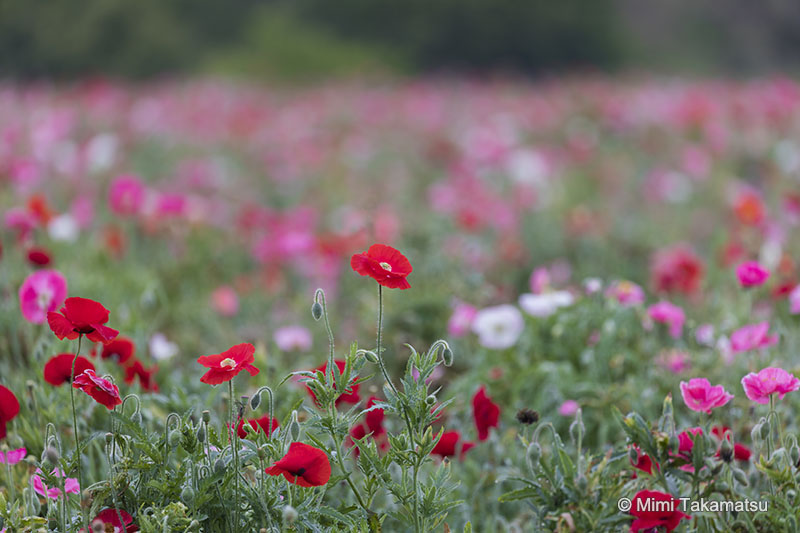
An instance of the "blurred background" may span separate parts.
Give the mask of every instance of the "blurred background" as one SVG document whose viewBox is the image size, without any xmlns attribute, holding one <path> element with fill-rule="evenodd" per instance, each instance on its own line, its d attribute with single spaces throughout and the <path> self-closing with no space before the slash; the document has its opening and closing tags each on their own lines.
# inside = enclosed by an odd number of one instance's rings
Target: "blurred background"
<svg viewBox="0 0 800 533">
<path fill-rule="evenodd" d="M 69 2 L 32 2 L 28 0 L 0 0 L 0 76 L 7 79 L 73 79 L 96 75 L 140 79 L 179 74 L 206 74 L 306 83 L 339 77 L 466 73 L 478 75 L 549 75 L 567 72 L 661 72 L 709 76 L 741 76 L 797 73 L 800 54 L 800 3 L 795 0 L 736 0 L 639 2 L 635 0 L 411 0 L 227 0 L 73 0 Z"/>
</svg>

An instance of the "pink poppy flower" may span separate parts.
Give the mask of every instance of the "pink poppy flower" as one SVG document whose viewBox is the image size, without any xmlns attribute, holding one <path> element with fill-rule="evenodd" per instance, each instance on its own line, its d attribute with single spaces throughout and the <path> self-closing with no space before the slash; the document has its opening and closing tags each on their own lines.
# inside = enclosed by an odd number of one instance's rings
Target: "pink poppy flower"
<svg viewBox="0 0 800 533">
<path fill-rule="evenodd" d="M 113 212 L 119 215 L 134 215 L 140 213 L 144 204 L 146 192 L 144 185 L 138 177 L 133 175 L 121 175 L 112 182 L 109 192 L 109 204 Z"/>
<path fill-rule="evenodd" d="M 748 261 L 741 264 L 736 270 L 736 274 L 742 287 L 752 287 L 761 285 L 770 277 L 770 271 L 756 261 Z"/>
<path fill-rule="evenodd" d="M 705 378 L 691 378 L 688 383 L 683 380 L 680 384 L 680 390 L 685 403 L 691 410 L 710 414 L 713 408 L 720 407 L 729 402 L 734 396 L 724 390 L 722 385 L 711 386 L 709 380 Z"/>
<path fill-rule="evenodd" d="M 789 310 L 791 314 L 800 314 L 800 284 L 799 284 L 793 288 L 789 294 L 788 298 L 789 302 Z"/>
<path fill-rule="evenodd" d="M 461 302 L 457 302 L 453 308 L 453 312 L 448 321 L 448 332 L 451 337 L 461 337 L 469 333 L 474 319 L 478 311 L 474 306 Z"/>
<path fill-rule="evenodd" d="M 765 321 L 755 324 L 747 325 L 733 332 L 730 338 L 732 353 L 739 353 L 755 349 L 770 347 L 778 342 L 778 335 L 768 335 L 769 323 Z"/>
<path fill-rule="evenodd" d="M 312 345 L 312 335 L 308 329 L 299 325 L 292 325 L 279 328 L 274 333 L 273 338 L 279 349 L 283 351 L 306 351 L 310 349 Z"/>
<path fill-rule="evenodd" d="M 626 280 L 622 280 L 614 283 L 606 292 L 606 296 L 617 300 L 622 305 L 626 307 L 643 304 L 645 297 L 643 289 L 638 285 L 632 282 Z"/>
<path fill-rule="evenodd" d="M 560 406 L 558 410 L 559 414 L 563 416 L 568 417 L 575 415 L 579 407 L 579 403 L 574 400 L 565 400 Z"/>
<path fill-rule="evenodd" d="M 28 451 L 24 448 L 18 448 L 20 449 L 10 450 L 8 452 L 4 452 L 0 451 L 0 464 L 7 464 L 12 466 L 18 463 L 24 459 Z"/>
<path fill-rule="evenodd" d="M 669 328 L 670 335 L 674 338 L 678 338 L 682 335 L 682 331 L 685 320 L 685 315 L 683 309 L 667 301 L 661 301 L 648 308 L 648 316 L 653 320 L 657 322 L 667 324 Z"/>
<path fill-rule="evenodd" d="M 760 404 L 768 404 L 770 395 L 776 393 L 779 395 L 779 399 L 783 399 L 786 393 L 800 389 L 800 380 L 792 374 L 782 369 L 773 367 L 767 367 L 757 373 L 750 373 L 742 378 L 741 382 L 747 396 L 750 400 Z"/>
<path fill-rule="evenodd" d="M 35 324 L 41 324 L 45 322 L 48 312 L 55 312 L 64 302 L 67 295 L 67 281 L 61 273 L 55 270 L 40 270 L 29 275 L 24 281 L 19 290 L 19 297 L 21 312 L 24 318 L 28 321 Z"/>
<path fill-rule="evenodd" d="M 222 316 L 231 317 L 237 314 L 239 307 L 239 302 L 237 294 L 233 288 L 227 285 L 225 286 L 221 286 L 214 290 L 211 295 L 211 303 L 216 312 Z"/>
<path fill-rule="evenodd" d="M 60 488 L 53 487 L 49 489 L 40 476 L 42 473 L 41 469 L 37 468 L 34 474 L 30 478 L 34 491 L 40 495 L 54 500 L 58 499 L 62 493 Z M 65 478 L 65 492 L 67 493 L 80 494 L 80 489 L 77 478 Z M 64 477 L 64 472 L 60 469 L 53 469 L 52 474 L 59 478 Z"/>
</svg>

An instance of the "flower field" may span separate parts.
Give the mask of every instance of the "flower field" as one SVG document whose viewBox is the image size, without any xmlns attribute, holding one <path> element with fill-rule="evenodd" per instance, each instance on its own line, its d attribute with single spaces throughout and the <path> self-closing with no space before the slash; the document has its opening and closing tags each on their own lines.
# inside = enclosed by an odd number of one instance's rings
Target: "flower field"
<svg viewBox="0 0 800 533">
<path fill-rule="evenodd" d="M 800 384 L 799 335 L 800 281 L 800 84 L 788 79 L 731 81 L 577 78 L 530 83 L 433 80 L 389 84 L 339 83 L 295 90 L 209 81 L 120 85 L 98 80 L 68 86 L 4 85 L 0 96 L 0 532 L 70 531 L 347 532 L 794 532 L 800 530 Z"/>
</svg>

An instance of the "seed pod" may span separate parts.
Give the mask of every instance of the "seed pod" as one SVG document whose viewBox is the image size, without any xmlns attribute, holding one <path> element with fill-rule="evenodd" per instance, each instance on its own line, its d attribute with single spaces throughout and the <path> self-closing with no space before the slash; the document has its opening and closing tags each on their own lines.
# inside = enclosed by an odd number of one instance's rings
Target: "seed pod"
<svg viewBox="0 0 800 533">
<path fill-rule="evenodd" d="M 202 413 L 202 418 L 203 422 L 208 423 L 210 422 L 211 416 L 210 418 L 210 413 L 208 410 L 204 410 Z"/>
<path fill-rule="evenodd" d="M 531 473 L 535 475 L 535 468 L 539 461 L 542 452 L 541 448 L 537 442 L 532 442 L 528 447 L 526 453 L 526 461 L 529 469 Z"/>
<path fill-rule="evenodd" d="M 323 314 L 323 309 L 322 305 L 318 302 L 314 302 L 311 309 L 312 316 L 316 322 L 317 321 L 320 320 Z"/>
<path fill-rule="evenodd" d="M 448 367 L 452 366 L 452 365 L 454 361 L 454 355 L 452 351 L 449 347 L 445 347 L 443 351 L 443 359 L 444 365 Z"/>
<path fill-rule="evenodd" d="M 105 434 L 105 438 L 106 444 L 111 444 L 113 440 L 113 434 L 109 432 L 108 432 Z"/>
</svg>

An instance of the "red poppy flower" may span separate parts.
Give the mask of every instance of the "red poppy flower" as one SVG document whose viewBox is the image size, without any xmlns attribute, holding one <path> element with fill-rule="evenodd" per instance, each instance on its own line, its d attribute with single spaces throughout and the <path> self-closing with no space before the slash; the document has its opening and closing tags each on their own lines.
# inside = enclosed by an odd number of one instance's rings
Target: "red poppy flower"
<svg viewBox="0 0 800 533">
<path fill-rule="evenodd" d="M 375 409 L 366 413 L 365 416 L 366 429 L 373 434 L 375 438 L 385 433 L 385 428 L 383 427 L 384 413 L 384 409 Z M 368 399 L 367 408 L 370 408 L 374 406 L 376 402 L 380 401 L 379 398 L 373 396 Z"/>
<path fill-rule="evenodd" d="M 6 424 L 14 418 L 16 417 L 19 412 L 20 408 L 19 402 L 13 392 L 9 389 L 1 385 L 0 386 L 0 439 L 5 438 L 7 434 Z"/>
<path fill-rule="evenodd" d="M 630 512 L 635 518 L 630 527 L 630 532 L 648 531 L 662 526 L 668 532 L 673 531 L 679 524 L 682 519 L 688 519 L 692 517 L 680 511 L 680 501 L 669 494 L 657 491 L 641 490 L 633 498 Z"/>
<path fill-rule="evenodd" d="M 75 366 L 74 374 L 72 374 L 72 368 L 75 355 L 68 353 L 63 353 L 52 357 L 45 365 L 44 370 L 44 378 L 46 382 L 56 386 L 71 382 L 73 377 L 81 374 L 88 369 L 95 370 L 94 366 L 89 360 L 79 355 L 74 362 Z"/>
<path fill-rule="evenodd" d="M 431 453 L 442 457 L 442 458 L 455 456 L 458 450 L 457 449 L 458 443 L 461 437 L 460 432 L 452 430 L 444 432 Z M 470 449 L 475 446 L 475 443 L 467 441 L 462 443 L 459 457 L 463 459 L 464 454 Z"/>
<path fill-rule="evenodd" d="M 659 465 L 651 459 L 649 455 L 642 453 L 638 447 L 634 446 L 637 454 L 637 458 L 636 462 L 629 458 L 631 465 L 636 469 L 640 470 L 649 474 L 653 476 L 653 472 L 654 466 L 657 470 Z M 633 475 L 634 480 L 638 476 L 635 472 Z"/>
<path fill-rule="evenodd" d="M 265 470 L 268 475 L 282 475 L 290 482 L 304 487 L 321 486 L 326 484 L 331 476 L 331 468 L 328 456 L 324 451 L 309 445 L 299 442 L 292 442 L 286 455 L 281 459 Z"/>
<path fill-rule="evenodd" d="M 118 510 L 111 508 L 107 508 L 97 514 L 91 523 L 100 522 L 104 525 L 103 531 L 109 531 L 129 533 L 133 533 L 139 531 L 139 527 L 133 523 L 133 518 L 130 514 L 123 510 Z M 119 521 L 121 515 L 124 524 Z M 82 528 L 81 533 L 86 532 Z"/>
<path fill-rule="evenodd" d="M 109 410 L 113 409 L 113 407 L 122 403 L 118 387 L 109 381 L 97 376 L 94 370 L 88 369 L 81 374 L 76 376 L 72 383 L 73 387 L 81 390 L 86 393 Z"/>
<path fill-rule="evenodd" d="M 50 328 L 59 339 L 66 338 L 72 340 L 76 339 L 81 335 L 86 335 L 87 339 L 93 342 L 107 343 L 116 338 L 119 332 L 104 325 L 109 320 L 109 311 L 98 302 L 88 299 L 76 297 L 66 298 L 64 306 L 59 312 L 48 312 L 47 317 Z"/>
<path fill-rule="evenodd" d="M 223 353 L 198 357 L 197 362 L 210 369 L 201 377 L 200 381 L 207 384 L 215 385 L 230 381 L 244 369 L 252 376 L 258 375 L 259 371 L 253 364 L 255 347 L 251 344 L 247 343 L 242 343 L 232 347 Z"/>
<path fill-rule="evenodd" d="M 355 444 L 355 439 L 360 440 L 364 438 L 368 434 L 368 430 L 364 424 L 358 424 L 350 429 L 349 435 L 346 441 L 346 446 L 353 447 L 353 451 L 356 458 L 359 456 L 360 452 L 359 448 Z"/>
<path fill-rule="evenodd" d="M 274 418 L 273 417 L 271 425 L 269 422 L 269 415 L 264 415 L 263 417 L 256 419 L 250 419 L 246 421 L 255 431 L 257 433 L 262 430 L 266 432 L 266 435 L 270 436 L 275 429 L 280 426 L 278 419 Z M 248 435 L 244 428 L 245 421 L 240 419 L 237 428 L 237 433 L 240 439 L 245 439 Z"/>
<path fill-rule="evenodd" d="M 124 380 L 126 384 L 132 385 L 137 377 L 139 378 L 139 382 L 143 390 L 147 391 L 158 392 L 158 386 L 153 377 L 153 376 L 157 370 L 157 366 L 154 366 L 150 369 L 146 369 L 139 360 L 135 360 L 134 362 L 125 368 L 125 376 Z"/>
<path fill-rule="evenodd" d="M 360 401 L 360 397 L 358 393 L 360 385 L 356 384 L 347 388 L 343 394 L 336 399 L 335 404 L 338 407 L 341 403 L 356 404 Z M 346 362 L 342 360 L 334 360 L 341 376 L 343 373 L 346 366 Z M 313 370 L 318 371 L 327 372 L 327 363 L 323 364 Z M 316 397 L 311 389 L 307 387 L 308 391 L 315 403 L 316 403 Z"/>
<path fill-rule="evenodd" d="M 135 345 L 129 338 L 120 336 L 105 344 L 102 349 L 101 356 L 102 359 L 106 359 L 113 358 L 118 364 L 123 365 L 134 355 L 135 349 Z"/>
<path fill-rule="evenodd" d="M 30 197 L 27 203 L 27 208 L 42 225 L 46 226 L 53 217 L 53 212 L 49 207 L 45 198 L 40 194 L 35 194 Z"/>
<path fill-rule="evenodd" d="M 489 435 L 489 428 L 498 426 L 500 410 L 499 406 L 492 401 L 486 394 L 485 386 L 482 386 L 474 396 L 472 400 L 474 421 L 478 432 L 478 437 L 480 441 L 486 440 Z"/>
<path fill-rule="evenodd" d="M 351 259 L 351 267 L 362 276 L 369 276 L 376 280 L 380 285 L 390 288 L 409 289 L 410 285 L 406 279 L 413 269 L 407 258 L 396 249 L 382 244 L 374 244 L 365 252 L 353 255 Z"/>
<path fill-rule="evenodd" d="M 51 258 L 47 251 L 42 248 L 31 248 L 28 250 L 27 257 L 29 263 L 35 266 L 48 266 L 51 262 Z"/>
<path fill-rule="evenodd" d="M 672 247 L 661 250 L 654 255 L 651 268 L 652 283 L 656 291 L 667 293 L 680 293 L 689 295 L 697 291 L 700 287 L 704 271 L 703 263 L 691 248 L 684 244 L 679 244 Z"/>
<path fill-rule="evenodd" d="M 738 443 L 734 443 L 733 455 L 735 459 L 744 462 L 749 461 L 752 454 L 752 451 L 744 445 Z M 721 440 L 727 438 L 726 435 L 732 430 L 728 427 L 724 426 L 714 426 L 711 431 L 714 436 Z M 715 456 L 719 458 L 721 455 L 721 450 L 717 450 Z"/>
</svg>

